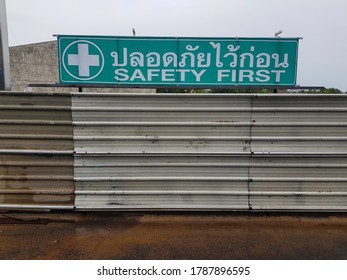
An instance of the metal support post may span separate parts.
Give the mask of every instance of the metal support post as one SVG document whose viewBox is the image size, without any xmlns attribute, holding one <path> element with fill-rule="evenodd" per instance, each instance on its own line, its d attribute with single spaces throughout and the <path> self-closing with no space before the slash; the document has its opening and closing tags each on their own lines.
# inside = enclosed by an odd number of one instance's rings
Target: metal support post
<svg viewBox="0 0 347 280">
<path fill-rule="evenodd" d="M 11 90 L 10 69 L 9 47 L 8 40 L 7 22 L 6 13 L 6 9 L 5 0 L 0 0 L 0 90 Z"/>
</svg>

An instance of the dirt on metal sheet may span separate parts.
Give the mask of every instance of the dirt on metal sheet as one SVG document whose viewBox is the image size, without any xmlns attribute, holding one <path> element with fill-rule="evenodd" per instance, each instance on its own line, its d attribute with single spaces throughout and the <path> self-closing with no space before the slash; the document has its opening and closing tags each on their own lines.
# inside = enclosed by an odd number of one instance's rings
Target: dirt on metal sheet
<svg viewBox="0 0 347 280">
<path fill-rule="evenodd" d="M 335 215 L 331 214 L 311 215 L 243 214 L 180 213 L 176 214 L 130 213 L 65 213 L 39 214 L 0 213 L 0 259 L 347 259 L 347 215 L 343 214 Z"/>
</svg>

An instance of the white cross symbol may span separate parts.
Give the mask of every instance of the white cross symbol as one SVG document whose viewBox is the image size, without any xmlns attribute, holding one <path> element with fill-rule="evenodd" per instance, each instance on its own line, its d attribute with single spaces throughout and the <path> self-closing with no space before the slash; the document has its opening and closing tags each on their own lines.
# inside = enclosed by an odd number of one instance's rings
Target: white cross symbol
<svg viewBox="0 0 347 280">
<path fill-rule="evenodd" d="M 100 64 L 99 55 L 89 55 L 89 45 L 80 43 L 79 45 L 78 43 L 78 53 L 76 54 L 69 54 L 68 57 L 68 65 L 71 66 L 78 66 L 79 76 L 82 77 L 89 77 L 90 75 L 90 67 L 93 66 L 100 66 Z"/>
</svg>

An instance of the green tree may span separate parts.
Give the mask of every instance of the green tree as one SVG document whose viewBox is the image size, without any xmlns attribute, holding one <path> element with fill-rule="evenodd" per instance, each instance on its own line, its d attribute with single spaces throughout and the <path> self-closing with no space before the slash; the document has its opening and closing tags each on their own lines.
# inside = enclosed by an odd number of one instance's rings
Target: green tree
<svg viewBox="0 0 347 280">
<path fill-rule="evenodd" d="M 321 93 L 342 93 L 342 91 L 336 88 L 326 88 L 322 90 L 321 89 Z"/>
<path fill-rule="evenodd" d="M 325 89 L 317 90 L 304 90 L 299 92 L 301 93 L 305 93 L 322 94 L 337 94 L 342 93 L 342 91 L 336 88 L 323 88 Z"/>
</svg>

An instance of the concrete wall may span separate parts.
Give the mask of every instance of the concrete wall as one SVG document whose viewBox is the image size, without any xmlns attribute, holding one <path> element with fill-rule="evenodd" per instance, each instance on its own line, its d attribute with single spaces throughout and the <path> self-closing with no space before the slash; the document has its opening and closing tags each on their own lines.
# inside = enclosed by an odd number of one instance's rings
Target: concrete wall
<svg viewBox="0 0 347 280">
<path fill-rule="evenodd" d="M 27 88 L 27 83 L 55 83 L 58 81 L 57 50 L 56 42 L 47 42 L 27 45 L 12 47 L 10 49 L 11 80 L 12 90 L 15 91 L 24 91 L 31 90 Z"/>
<path fill-rule="evenodd" d="M 24 91 L 47 92 L 72 92 L 79 90 L 76 88 L 60 88 L 56 87 L 54 88 L 30 88 L 26 85 L 29 83 L 39 83 L 54 84 L 58 82 L 58 71 L 57 48 L 57 41 L 48 41 L 50 42 L 45 42 L 19 46 L 11 47 L 10 52 L 11 78 L 11 91 Z M 88 89 L 84 87 L 83 91 L 88 92 L 126 92 L 124 93 L 134 92 L 154 93 L 156 91 L 152 89 L 145 89 L 107 88 L 109 89 L 92 88 Z"/>
</svg>

